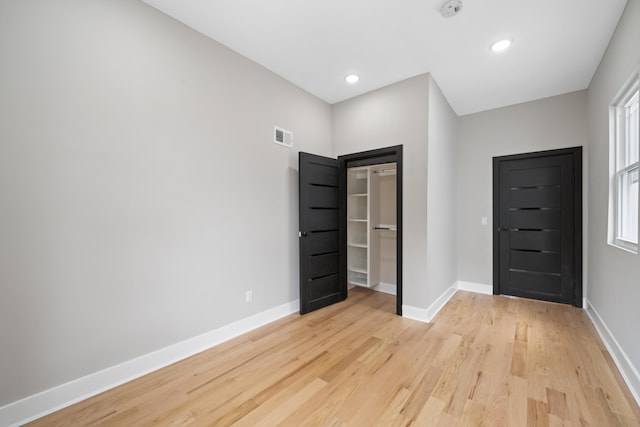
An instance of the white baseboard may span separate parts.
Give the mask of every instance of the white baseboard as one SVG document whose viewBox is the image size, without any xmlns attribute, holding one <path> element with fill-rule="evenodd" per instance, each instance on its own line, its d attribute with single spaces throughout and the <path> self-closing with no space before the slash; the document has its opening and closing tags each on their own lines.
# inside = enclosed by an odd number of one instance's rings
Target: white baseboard
<svg viewBox="0 0 640 427">
<path fill-rule="evenodd" d="M 461 281 L 457 281 L 448 289 L 426 309 L 405 305 L 403 305 L 402 310 L 403 316 L 411 319 L 421 321 L 427 323 L 431 321 L 444 306 L 455 293 L 458 290 L 466 291 L 491 295 L 493 294 L 493 286 L 491 285 Z"/>
<path fill-rule="evenodd" d="M 299 311 L 299 300 L 295 300 L 262 312 L 206 333 L 169 346 L 120 364 L 94 373 L 0 407 L 0 426 L 18 426 L 83 400 L 191 356 L 271 322 Z"/>
<path fill-rule="evenodd" d="M 493 295 L 493 287 L 492 285 L 477 283 L 461 281 L 456 281 L 456 288 L 459 290 L 473 292 L 482 294 Z"/>
<path fill-rule="evenodd" d="M 407 305 L 402 305 L 402 317 L 427 323 L 429 322 L 428 313 L 426 309 L 424 309 Z"/>
<path fill-rule="evenodd" d="M 422 322 L 429 323 L 456 292 L 456 286 L 455 284 L 450 287 L 426 309 L 405 305 L 402 308 L 402 316 L 410 319 L 417 320 Z"/>
<path fill-rule="evenodd" d="M 619 370 L 625 382 L 629 388 L 636 402 L 640 405 L 640 375 L 638 371 L 617 341 L 607 326 L 602 318 L 590 302 L 587 299 L 584 308 L 587 314 L 591 320 L 595 328 Z"/>
<path fill-rule="evenodd" d="M 373 290 L 384 293 L 392 295 L 396 295 L 397 293 L 397 286 L 394 284 L 392 284 L 384 282 L 379 282 L 376 286 L 372 287 Z"/>
</svg>

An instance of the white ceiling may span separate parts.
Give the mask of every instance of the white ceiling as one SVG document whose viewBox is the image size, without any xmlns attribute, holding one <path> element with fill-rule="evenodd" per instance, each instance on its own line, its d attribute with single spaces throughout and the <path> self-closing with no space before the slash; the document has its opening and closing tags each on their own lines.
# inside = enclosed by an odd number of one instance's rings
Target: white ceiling
<svg viewBox="0 0 640 427">
<path fill-rule="evenodd" d="M 628 0 L 463 0 L 463 9 L 456 17 L 443 18 L 438 11 L 445 0 L 142 0 L 147 3 L 254 61 L 329 103 L 335 103 L 426 72 L 431 72 L 455 111 L 462 115 L 587 88 Z M 513 39 L 513 44 L 507 51 L 497 54 L 488 49 L 491 43 L 502 38 Z M 362 79 L 355 85 L 348 85 L 343 79 L 349 73 L 358 73 Z"/>
</svg>

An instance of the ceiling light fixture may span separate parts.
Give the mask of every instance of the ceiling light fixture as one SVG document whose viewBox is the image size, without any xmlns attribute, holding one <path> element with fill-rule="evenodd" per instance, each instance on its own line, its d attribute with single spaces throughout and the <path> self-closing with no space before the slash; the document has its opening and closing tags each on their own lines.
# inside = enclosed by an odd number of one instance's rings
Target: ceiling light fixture
<svg viewBox="0 0 640 427">
<path fill-rule="evenodd" d="M 501 40 L 496 42 L 491 45 L 491 50 L 495 52 L 499 52 L 503 51 L 509 47 L 513 41 L 509 40 L 505 39 L 506 40 Z"/>
<path fill-rule="evenodd" d="M 345 77 L 346 82 L 350 84 L 354 84 L 358 82 L 359 80 L 359 76 L 355 74 L 350 74 Z"/>
</svg>

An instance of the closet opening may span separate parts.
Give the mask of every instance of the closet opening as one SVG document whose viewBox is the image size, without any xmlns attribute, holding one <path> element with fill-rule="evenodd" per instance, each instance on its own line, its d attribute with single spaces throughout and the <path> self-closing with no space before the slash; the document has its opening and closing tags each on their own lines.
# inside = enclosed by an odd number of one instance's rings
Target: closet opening
<svg viewBox="0 0 640 427">
<path fill-rule="evenodd" d="M 397 227 L 396 212 L 396 196 L 397 166 L 395 162 L 369 166 L 362 166 L 347 168 L 347 222 L 346 226 L 347 242 L 347 281 L 349 287 L 358 286 L 393 295 L 397 295 L 396 272 Z"/>
<path fill-rule="evenodd" d="M 300 260 L 300 313 L 304 314 L 346 299 L 348 287 L 361 286 L 396 296 L 396 314 L 402 315 L 402 145 L 340 156 L 336 159 L 301 152 L 299 156 Z"/>
<path fill-rule="evenodd" d="M 402 146 L 396 146 L 342 156 L 338 158 L 341 164 L 344 193 L 341 205 L 346 206 L 342 220 L 344 224 L 343 242 L 341 246 L 347 248 L 342 257 L 346 267 L 346 282 L 349 287 L 359 286 L 396 296 L 396 314 L 402 315 Z"/>
</svg>

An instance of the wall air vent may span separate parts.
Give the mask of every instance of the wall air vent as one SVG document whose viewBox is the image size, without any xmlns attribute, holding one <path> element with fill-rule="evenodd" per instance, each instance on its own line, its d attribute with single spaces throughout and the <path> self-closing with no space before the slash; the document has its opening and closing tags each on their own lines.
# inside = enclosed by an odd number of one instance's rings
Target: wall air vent
<svg viewBox="0 0 640 427">
<path fill-rule="evenodd" d="M 278 127 L 274 125 L 274 143 L 288 147 L 292 149 L 293 143 L 293 136 L 292 132 Z"/>
</svg>

